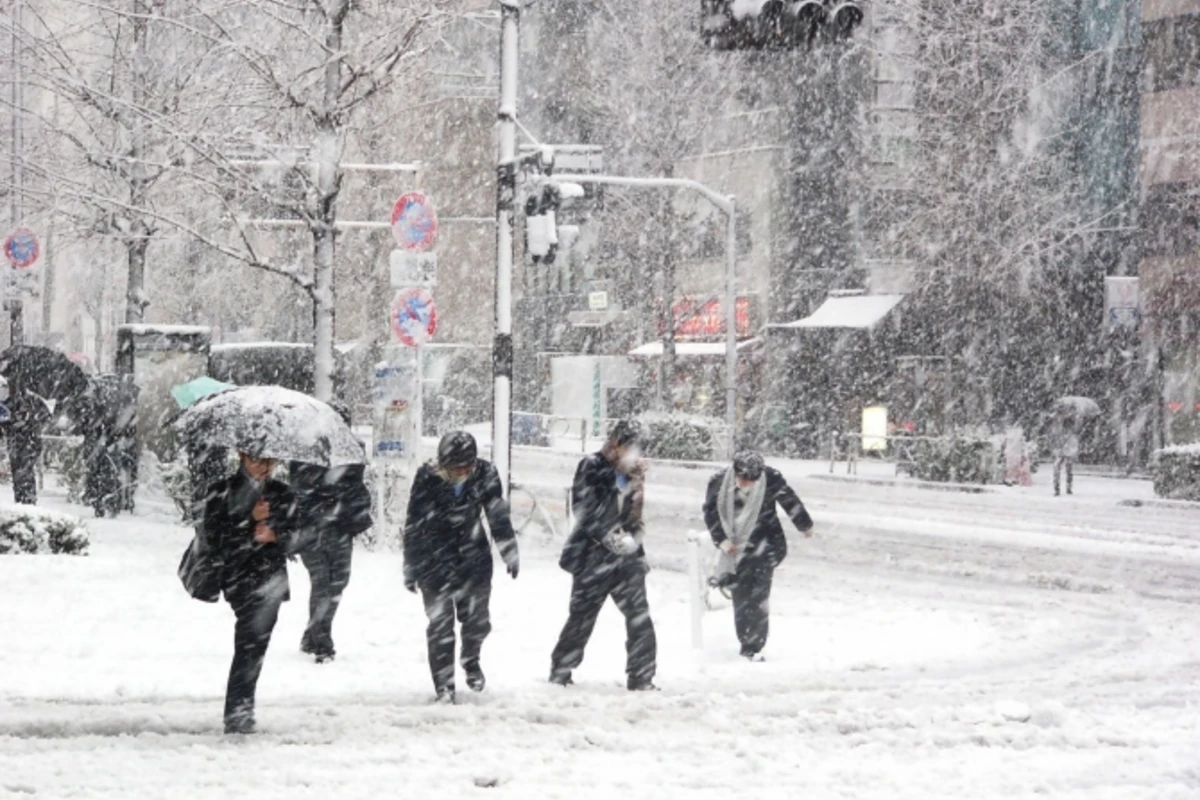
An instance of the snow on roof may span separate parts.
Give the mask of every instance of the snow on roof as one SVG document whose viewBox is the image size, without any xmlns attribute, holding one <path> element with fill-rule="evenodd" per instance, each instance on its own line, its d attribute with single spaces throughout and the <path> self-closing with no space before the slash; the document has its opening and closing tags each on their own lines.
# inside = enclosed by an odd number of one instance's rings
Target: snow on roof
<svg viewBox="0 0 1200 800">
<path fill-rule="evenodd" d="M 292 348 L 302 348 L 311 349 L 312 345 L 308 343 L 285 342 L 269 341 L 262 341 L 258 342 L 229 343 L 214 345 L 209 349 L 213 352 L 223 352 L 244 349 Z"/>
<path fill-rule="evenodd" d="M 769 0 L 733 0 L 730 7 L 734 18 L 739 19 L 758 16 Z"/>
<path fill-rule="evenodd" d="M 676 342 L 676 355 L 681 357 L 716 356 L 723 356 L 726 352 L 726 342 Z M 628 356 L 639 357 L 660 357 L 663 353 L 663 345 L 660 340 L 642 345 L 629 352 Z M 761 340 L 753 338 L 738 343 L 735 349 L 740 350 Z"/>
<path fill-rule="evenodd" d="M 827 298 L 814 313 L 803 319 L 794 322 L 770 326 L 778 328 L 842 328 L 869 329 L 883 319 L 906 296 L 902 294 L 891 294 L 887 295 L 861 295 L 834 297 Z"/>
<path fill-rule="evenodd" d="M 123 330 L 127 330 L 136 335 L 161 334 L 187 334 L 191 335 L 211 333 L 211 328 L 206 326 L 155 324 L 127 324 L 120 326 Z"/>
</svg>

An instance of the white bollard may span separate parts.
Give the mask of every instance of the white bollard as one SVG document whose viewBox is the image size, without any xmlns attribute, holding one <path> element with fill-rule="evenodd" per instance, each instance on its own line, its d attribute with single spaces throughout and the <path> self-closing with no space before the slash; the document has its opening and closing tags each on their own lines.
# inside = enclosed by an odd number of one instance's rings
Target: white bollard
<svg viewBox="0 0 1200 800">
<path fill-rule="evenodd" d="M 692 646 L 697 649 L 703 648 L 703 619 L 706 608 L 704 595 L 707 589 L 701 566 L 701 549 L 704 536 L 696 531 L 690 531 L 687 536 L 689 579 L 689 599 L 691 611 L 692 629 Z"/>
</svg>

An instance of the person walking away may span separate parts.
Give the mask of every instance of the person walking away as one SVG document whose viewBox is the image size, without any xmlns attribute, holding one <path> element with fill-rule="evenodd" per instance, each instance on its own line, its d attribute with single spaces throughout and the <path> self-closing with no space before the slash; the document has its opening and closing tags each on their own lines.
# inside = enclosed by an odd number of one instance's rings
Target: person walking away
<svg viewBox="0 0 1200 800">
<path fill-rule="evenodd" d="M 573 684 L 572 671 L 580 665 L 596 621 L 606 599 L 610 596 L 626 619 L 627 689 L 634 691 L 657 690 L 655 682 L 657 644 L 647 598 L 645 578 L 648 571 L 643 543 L 642 509 L 644 496 L 645 463 L 640 457 L 641 424 L 634 420 L 622 420 L 613 426 L 601 451 L 581 459 L 574 477 L 571 497 L 576 521 L 560 557 L 560 566 L 573 576 L 568 617 L 551 657 L 550 682 L 564 686 Z"/>
<path fill-rule="evenodd" d="M 735 456 L 732 466 L 713 475 L 708 484 L 702 515 L 715 545 L 721 550 L 711 583 L 719 588 L 731 588 L 736 633 L 741 646 L 740 655 L 752 661 L 763 661 L 761 652 L 766 643 L 769 629 L 769 603 L 774 571 L 787 556 L 787 541 L 775 506 L 781 506 L 799 531 L 811 538 L 813 522 L 800 499 L 777 470 L 766 466 L 761 454 L 745 451 Z"/>
<path fill-rule="evenodd" d="M 205 538 L 217 549 L 222 565 L 221 588 L 235 615 L 234 653 L 228 679 L 224 711 L 224 725 L 226 734 L 249 734 L 255 730 L 254 712 L 256 688 L 281 604 L 290 598 L 286 560 L 294 542 L 295 506 L 293 496 L 287 485 L 271 478 L 276 461 L 239 452 L 240 470 L 209 487 L 201 523 Z"/>
<path fill-rule="evenodd" d="M 1060 410 L 1055 413 L 1052 423 L 1051 432 L 1052 453 L 1054 457 L 1053 484 L 1055 496 L 1060 496 L 1061 478 L 1064 467 L 1066 474 L 1066 493 L 1070 496 L 1073 492 L 1073 466 L 1079 455 L 1080 443 L 1078 432 L 1078 422 L 1076 416 Z"/>
<path fill-rule="evenodd" d="M 314 656 L 317 664 L 332 660 L 336 654 L 332 634 L 333 620 L 350 579 L 354 537 L 372 526 L 371 497 L 364 481 L 364 465 L 341 466 L 328 469 L 315 465 L 293 462 L 290 466 L 291 486 L 297 502 L 298 524 L 308 542 L 300 551 L 300 557 L 310 577 L 309 619 L 300 644 L 301 651 Z"/>
<path fill-rule="evenodd" d="M 13 483 L 14 501 L 19 504 L 37 505 L 37 481 L 36 468 L 42 452 L 42 428 L 52 415 L 45 401 L 35 394 L 22 390 L 18 383 L 12 392 L 8 404 L 11 417 L 7 432 L 7 444 Z"/>
<path fill-rule="evenodd" d="M 519 552 L 499 475 L 492 463 L 478 458 L 475 438 L 461 430 L 446 434 L 439 442 L 436 459 L 419 467 L 412 484 L 403 541 L 405 587 L 412 592 L 420 591 L 428 620 L 427 635 L 428 660 L 438 702 L 455 703 L 455 619 L 461 624 L 461 662 L 469 689 L 478 692 L 484 690 L 486 681 L 480 662 L 482 645 L 491 630 L 489 608 L 493 569 L 493 558 L 483 518 L 509 574 L 515 579 L 519 571 Z"/>
</svg>

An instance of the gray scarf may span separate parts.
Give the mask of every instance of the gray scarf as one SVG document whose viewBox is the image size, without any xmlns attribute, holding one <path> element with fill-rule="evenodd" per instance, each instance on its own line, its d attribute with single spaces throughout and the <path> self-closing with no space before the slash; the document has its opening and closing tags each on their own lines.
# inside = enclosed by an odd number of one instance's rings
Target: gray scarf
<svg viewBox="0 0 1200 800">
<path fill-rule="evenodd" d="M 743 554 L 758 520 L 765 497 L 766 481 L 765 474 L 761 475 L 743 492 L 743 504 L 740 510 L 733 514 L 736 485 L 734 472 L 732 467 L 725 472 L 718 495 L 718 512 L 723 530 L 736 547 L 736 552 L 733 556 L 720 550 L 714 572 L 717 576 L 734 571 Z M 731 522 L 730 518 L 731 514 L 735 517 Z"/>
</svg>

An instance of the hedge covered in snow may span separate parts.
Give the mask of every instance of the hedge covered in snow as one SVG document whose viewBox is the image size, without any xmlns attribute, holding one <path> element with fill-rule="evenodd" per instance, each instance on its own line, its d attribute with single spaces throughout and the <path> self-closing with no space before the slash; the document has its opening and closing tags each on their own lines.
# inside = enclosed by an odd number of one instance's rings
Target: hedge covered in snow
<svg viewBox="0 0 1200 800">
<path fill-rule="evenodd" d="M 0 504 L 0 554 L 41 554 L 46 553 L 80 555 L 86 555 L 89 544 L 89 534 L 86 526 L 81 519 L 67 514 L 50 511 L 31 506 Z"/>
<path fill-rule="evenodd" d="M 1169 446 L 1156 452 L 1153 467 L 1154 488 L 1156 496 L 1169 499 L 1181 500 L 1200 501 L 1200 445 Z"/>
</svg>

